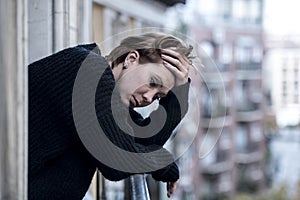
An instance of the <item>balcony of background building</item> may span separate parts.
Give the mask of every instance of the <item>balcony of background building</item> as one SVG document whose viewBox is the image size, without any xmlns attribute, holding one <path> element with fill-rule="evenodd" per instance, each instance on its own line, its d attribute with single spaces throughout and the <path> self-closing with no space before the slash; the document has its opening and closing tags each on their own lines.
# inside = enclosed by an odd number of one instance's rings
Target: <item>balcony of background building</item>
<svg viewBox="0 0 300 200">
<path fill-rule="evenodd" d="M 215 199 L 224 198 L 232 195 L 234 189 L 233 182 L 234 184 L 233 177 L 234 162 L 233 151 L 234 153 L 233 145 L 233 141 L 232 134 L 230 125 L 224 127 L 220 126 L 218 127 L 208 127 L 203 130 L 201 141 L 200 154 L 202 155 L 199 166 L 202 179 L 202 199 Z"/>
<path fill-rule="evenodd" d="M 261 109 L 262 97 L 260 82 L 259 80 L 236 80 L 235 90 L 236 96 L 235 95 L 236 108 L 237 112 L 247 112 L 256 111 Z"/>
<path fill-rule="evenodd" d="M 256 163 L 251 163 L 253 164 L 244 165 L 240 164 L 237 168 L 238 168 L 237 172 L 237 176 L 238 178 L 236 188 L 241 192 L 246 192 L 250 193 L 258 191 L 259 191 L 263 188 L 260 188 L 262 180 L 264 176 L 263 170 L 260 163 L 258 162 Z"/>
<path fill-rule="evenodd" d="M 206 83 L 205 87 L 202 91 L 201 101 L 200 99 L 202 109 L 201 116 L 205 119 L 203 120 L 209 119 L 213 120 L 224 117 L 229 116 L 230 116 L 230 96 L 231 92 L 228 88 L 224 88 L 224 86 L 222 82 L 217 83 L 213 84 L 210 82 L 211 83 Z"/>
<path fill-rule="evenodd" d="M 226 127 L 214 128 L 210 127 L 209 129 L 203 129 L 203 133 L 201 141 L 202 141 L 200 149 L 201 158 L 200 163 L 201 161 L 201 169 L 202 173 L 215 174 L 222 173 L 223 171 L 230 170 L 230 168 L 233 163 L 233 157 L 232 153 L 233 147 L 233 143 L 232 136 L 230 131 L 230 127 Z"/>
<path fill-rule="evenodd" d="M 203 179 L 202 190 L 203 191 L 201 200 L 221 199 L 228 199 L 231 195 L 234 188 L 231 172 L 226 172 L 219 175 L 209 174 L 207 174 L 203 175 Z"/>
<path fill-rule="evenodd" d="M 236 183 L 237 190 L 244 192 L 251 192 L 260 191 L 264 186 L 264 163 L 265 151 L 264 149 L 265 143 L 263 131 L 260 119 L 250 120 L 237 123 L 237 128 L 235 144 L 236 151 L 235 155 L 236 171 L 237 182 Z"/>
</svg>

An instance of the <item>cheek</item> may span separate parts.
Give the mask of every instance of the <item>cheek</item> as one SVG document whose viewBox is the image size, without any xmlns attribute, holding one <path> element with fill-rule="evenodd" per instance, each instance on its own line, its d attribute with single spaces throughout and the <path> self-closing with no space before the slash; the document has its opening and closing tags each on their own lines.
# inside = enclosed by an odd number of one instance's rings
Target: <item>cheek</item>
<svg viewBox="0 0 300 200">
<path fill-rule="evenodd" d="M 145 84 L 135 89 L 134 93 L 137 94 L 141 94 L 147 92 L 149 89 L 149 87 Z"/>
<path fill-rule="evenodd" d="M 133 74 L 135 73 L 131 72 L 124 75 L 119 79 L 118 83 L 120 90 L 128 94 L 131 94 L 135 92 L 136 91 L 144 91 L 147 86 L 149 82 L 147 77 L 146 79 L 143 74 L 138 74 L 140 73 Z"/>
</svg>

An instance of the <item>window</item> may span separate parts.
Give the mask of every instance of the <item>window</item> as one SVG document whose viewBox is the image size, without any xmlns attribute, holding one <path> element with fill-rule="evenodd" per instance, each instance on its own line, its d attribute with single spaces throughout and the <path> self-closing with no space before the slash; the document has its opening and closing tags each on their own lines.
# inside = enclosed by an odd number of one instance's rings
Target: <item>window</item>
<svg viewBox="0 0 300 200">
<path fill-rule="evenodd" d="M 235 2 L 234 0 L 233 7 L 233 16 L 235 20 L 239 22 L 243 22 L 245 20 L 245 16 L 247 12 L 247 6 L 245 1 L 243 0 L 236 0 Z"/>
<path fill-rule="evenodd" d="M 236 59 L 238 63 L 246 63 L 250 62 L 252 54 L 252 49 L 250 47 L 244 46 L 241 45 L 241 46 L 236 47 Z"/>
<path fill-rule="evenodd" d="M 252 58 L 252 62 L 258 63 L 262 61 L 263 51 L 262 53 L 262 48 L 259 46 L 255 46 L 253 49 Z"/>
<path fill-rule="evenodd" d="M 300 95 L 296 94 L 294 96 L 294 102 L 295 104 L 299 103 L 299 96 Z"/>
<path fill-rule="evenodd" d="M 224 3 L 222 7 L 222 15 L 224 16 L 222 16 L 225 21 L 230 20 L 232 9 L 232 0 L 223 0 L 223 4 Z"/>
<path fill-rule="evenodd" d="M 298 68 L 294 68 L 294 80 L 296 80 L 297 81 L 300 77 L 298 72 L 299 72 Z"/>
<path fill-rule="evenodd" d="M 287 94 L 287 83 L 288 82 L 284 81 L 282 83 L 282 92 L 283 94 Z"/>
<path fill-rule="evenodd" d="M 230 64 L 232 61 L 232 45 L 228 43 L 225 43 L 225 44 L 221 46 L 220 61 L 224 64 Z"/>
<path fill-rule="evenodd" d="M 231 133 L 230 133 L 228 128 L 224 128 L 221 134 L 219 141 L 219 145 L 220 149 L 225 150 L 230 149 L 232 146 L 232 142 Z"/>
<path fill-rule="evenodd" d="M 207 166 L 216 162 L 217 158 L 217 146 L 216 148 L 217 137 L 214 133 L 213 131 L 208 131 L 203 138 L 203 142 L 201 144 L 199 154 L 200 152 L 199 158 L 201 159 L 201 163 L 205 166 Z"/>
<path fill-rule="evenodd" d="M 262 12 L 261 5 L 262 7 L 261 2 L 260 0 L 252 0 L 248 3 L 250 4 L 249 7 L 249 18 L 252 24 L 259 24 L 261 21 L 261 10 Z"/>
<path fill-rule="evenodd" d="M 236 150 L 239 152 L 245 152 L 246 150 L 248 141 L 247 136 L 247 129 L 246 125 L 242 124 L 238 124 L 236 130 L 236 141 L 235 139 L 236 144 L 235 147 L 236 145 Z"/>
<path fill-rule="evenodd" d="M 255 123 L 251 123 L 250 127 L 251 129 L 251 133 L 250 131 L 251 136 L 251 140 L 254 142 L 256 142 L 261 141 L 262 137 L 262 128 L 260 124 L 261 123 L 256 122 Z"/>
<path fill-rule="evenodd" d="M 225 172 L 227 173 L 222 173 L 219 178 L 218 190 L 221 192 L 226 192 L 231 190 L 232 188 L 232 183 L 233 183 L 232 179 L 231 174 L 230 172 Z"/>
<path fill-rule="evenodd" d="M 287 68 L 283 67 L 285 68 L 282 68 L 282 76 L 283 80 L 286 80 L 287 76 Z"/>
</svg>

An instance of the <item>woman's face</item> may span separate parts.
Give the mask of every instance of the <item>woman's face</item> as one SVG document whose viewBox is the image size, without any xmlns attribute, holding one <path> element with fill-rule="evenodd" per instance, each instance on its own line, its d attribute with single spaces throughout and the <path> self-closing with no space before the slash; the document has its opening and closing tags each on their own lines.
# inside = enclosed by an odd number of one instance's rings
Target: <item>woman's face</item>
<svg viewBox="0 0 300 200">
<path fill-rule="evenodd" d="M 155 100 L 166 96 L 170 89 L 174 87 L 175 83 L 175 79 L 171 71 L 166 68 L 162 63 L 155 63 L 139 64 L 137 63 L 124 70 L 117 82 L 117 86 L 121 97 L 121 101 L 127 106 L 134 107 L 142 107 L 146 106 L 150 104 Z"/>
</svg>

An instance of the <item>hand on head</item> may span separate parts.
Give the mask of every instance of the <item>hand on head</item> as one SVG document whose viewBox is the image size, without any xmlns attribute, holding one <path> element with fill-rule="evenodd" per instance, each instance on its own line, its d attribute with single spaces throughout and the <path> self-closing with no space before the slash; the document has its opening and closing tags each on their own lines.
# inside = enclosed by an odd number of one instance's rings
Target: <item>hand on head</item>
<svg viewBox="0 0 300 200">
<path fill-rule="evenodd" d="M 175 78 L 175 86 L 179 86 L 184 84 L 188 82 L 189 66 L 190 68 L 191 63 L 186 56 L 185 56 L 174 50 L 170 49 L 163 49 L 162 52 L 162 57 L 164 66 L 168 68 L 173 74 Z"/>
</svg>

